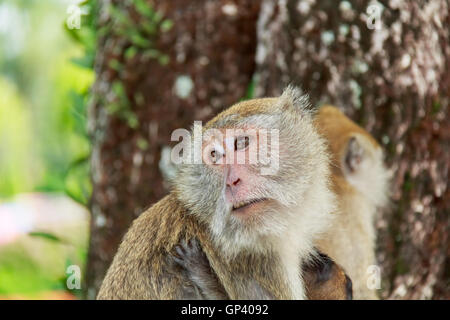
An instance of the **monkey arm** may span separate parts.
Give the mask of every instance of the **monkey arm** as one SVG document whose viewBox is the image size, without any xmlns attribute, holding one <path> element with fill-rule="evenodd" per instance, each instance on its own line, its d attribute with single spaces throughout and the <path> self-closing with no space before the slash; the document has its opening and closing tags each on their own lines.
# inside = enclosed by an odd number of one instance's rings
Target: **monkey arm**
<svg viewBox="0 0 450 320">
<path fill-rule="evenodd" d="M 184 209 L 172 195 L 168 195 L 143 213 L 135 220 L 125 236 L 103 281 L 97 299 L 137 299 L 141 300 L 166 299 L 197 299 L 201 298 L 185 274 L 178 272 L 173 272 L 167 258 L 175 253 L 175 246 L 179 243 L 180 239 L 191 238 L 195 231 L 196 226 L 185 218 Z"/>
<path fill-rule="evenodd" d="M 177 265 L 179 270 L 185 278 L 189 279 L 196 290 L 200 294 L 199 298 L 211 300 L 225 300 L 229 299 L 223 287 L 214 273 L 205 254 L 202 250 L 197 240 L 195 239 L 189 241 L 185 241 L 176 247 L 176 252 L 178 256 L 173 255 L 169 258 Z"/>
</svg>

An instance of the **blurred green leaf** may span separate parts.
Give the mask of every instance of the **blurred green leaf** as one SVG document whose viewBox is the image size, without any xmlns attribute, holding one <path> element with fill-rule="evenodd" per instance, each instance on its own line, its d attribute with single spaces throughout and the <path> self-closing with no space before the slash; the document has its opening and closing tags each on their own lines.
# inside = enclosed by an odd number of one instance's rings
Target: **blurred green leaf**
<svg viewBox="0 0 450 320">
<path fill-rule="evenodd" d="M 29 232 L 28 235 L 33 237 L 37 237 L 52 241 L 59 242 L 65 242 L 62 240 L 58 237 L 52 234 L 44 232 Z"/>
<path fill-rule="evenodd" d="M 172 20 L 167 19 L 165 20 L 161 23 L 161 27 L 160 27 L 162 32 L 166 32 L 170 30 L 173 26 L 173 24 L 174 24 Z"/>
<path fill-rule="evenodd" d="M 157 11 L 156 11 L 153 16 L 153 22 L 158 23 L 160 23 L 163 19 L 164 15 L 161 12 Z"/>
<path fill-rule="evenodd" d="M 122 68 L 122 64 L 116 59 L 111 59 L 110 61 L 109 59 L 108 65 L 110 68 L 116 71 L 120 71 Z"/>
<path fill-rule="evenodd" d="M 66 195 L 67 195 L 76 202 L 84 206 L 87 206 L 91 192 L 92 192 L 92 188 L 89 176 L 89 154 L 72 162 L 69 167 L 65 176 L 65 186 L 64 191 Z"/>
<path fill-rule="evenodd" d="M 135 113 L 132 112 L 128 110 L 126 110 L 123 114 L 124 117 L 128 124 L 130 128 L 136 129 L 138 127 L 139 123 L 139 121 Z"/>
<path fill-rule="evenodd" d="M 154 35 L 157 31 L 157 24 L 152 21 L 143 21 L 140 26 L 142 27 L 143 31 L 151 35 Z"/>
<path fill-rule="evenodd" d="M 149 47 L 151 43 L 150 40 L 149 40 L 145 38 L 140 34 L 137 33 L 133 33 L 130 39 L 132 43 L 136 46 L 143 48 L 147 48 Z"/>
<path fill-rule="evenodd" d="M 93 53 L 87 53 L 83 56 L 79 57 L 75 57 L 71 59 L 71 62 L 78 66 L 85 68 L 92 69 L 94 64 L 95 56 Z"/>
<path fill-rule="evenodd" d="M 151 5 L 151 4 L 146 1 L 142 0 L 135 0 L 133 1 L 137 12 L 146 17 L 151 19 L 154 15 L 154 11 L 152 6 Z"/>
<path fill-rule="evenodd" d="M 131 46 L 132 47 L 127 48 L 125 52 L 125 58 L 128 60 L 132 59 L 133 58 L 134 58 L 138 51 L 139 50 L 135 47 Z"/>
<path fill-rule="evenodd" d="M 148 49 L 144 51 L 142 55 L 143 58 L 156 58 L 160 56 L 160 52 L 158 50 L 154 49 Z"/>
<path fill-rule="evenodd" d="M 142 138 L 139 138 L 137 141 L 137 145 L 139 149 L 143 150 L 147 150 L 149 146 L 149 144 L 147 140 Z"/>
<path fill-rule="evenodd" d="M 158 61 L 162 66 L 167 65 L 170 61 L 170 57 L 168 55 L 164 54 L 165 55 L 161 55 L 158 57 Z"/>
</svg>

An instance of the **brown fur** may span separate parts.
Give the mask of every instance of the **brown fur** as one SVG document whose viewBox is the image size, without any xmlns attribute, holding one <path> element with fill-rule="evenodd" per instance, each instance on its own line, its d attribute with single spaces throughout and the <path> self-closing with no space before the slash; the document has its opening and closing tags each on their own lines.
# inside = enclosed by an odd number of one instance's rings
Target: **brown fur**
<svg viewBox="0 0 450 320">
<path fill-rule="evenodd" d="M 342 267 L 337 264 L 326 255 L 320 254 L 322 261 L 312 262 L 304 267 L 304 275 L 308 299 L 313 300 L 352 300 L 352 281 L 345 273 Z"/>
<path fill-rule="evenodd" d="M 365 130 L 350 119 L 337 108 L 329 105 L 325 105 L 320 108 L 315 120 L 318 131 L 326 137 L 329 142 L 329 146 L 331 150 L 332 157 L 334 162 L 338 163 L 346 149 L 349 138 L 356 133 L 358 133 L 366 137 L 368 141 L 372 144 L 373 148 L 380 148 L 378 142 Z M 335 173 L 340 173 L 339 168 Z"/>
<path fill-rule="evenodd" d="M 260 114 L 269 114 L 273 113 L 273 106 L 276 102 L 278 98 L 261 98 L 259 99 L 254 99 L 246 101 L 241 102 L 234 105 L 224 111 L 212 119 L 208 123 L 208 127 L 214 127 L 218 122 L 228 118 L 231 116 L 237 116 L 236 119 L 242 119 L 253 115 Z"/>
<path fill-rule="evenodd" d="M 384 198 L 375 202 L 368 198 L 367 192 L 378 193 L 382 196 L 386 196 L 387 190 L 387 174 L 380 158 L 374 156 L 381 152 L 381 147 L 369 133 L 349 119 L 337 108 L 330 106 L 324 106 L 319 111 L 315 120 L 318 130 L 327 140 L 331 152 L 332 164 L 332 174 L 333 190 L 338 197 L 339 208 L 332 226 L 321 238 L 317 243 L 319 249 L 327 254 L 335 261 L 343 266 L 346 272 L 351 278 L 353 282 L 355 299 L 377 299 L 376 291 L 369 289 L 366 284 L 367 278 L 367 267 L 375 263 L 375 240 L 374 215 L 377 207 L 385 204 Z M 369 185 L 373 183 L 369 190 L 362 190 L 350 182 L 349 174 L 345 175 L 345 158 L 349 150 L 349 140 L 358 137 L 358 142 L 364 151 L 363 157 L 375 165 L 367 169 L 381 175 L 379 180 L 383 183 L 378 184 L 362 172 L 358 178 Z"/>
<path fill-rule="evenodd" d="M 310 277 L 315 275 L 307 272 L 306 275 L 305 280 L 307 291 L 308 299 L 313 300 L 352 300 L 351 295 L 350 298 L 347 291 L 348 283 L 349 279 L 341 268 L 334 267 L 331 273 L 330 280 L 323 283 L 317 282 Z"/>
</svg>

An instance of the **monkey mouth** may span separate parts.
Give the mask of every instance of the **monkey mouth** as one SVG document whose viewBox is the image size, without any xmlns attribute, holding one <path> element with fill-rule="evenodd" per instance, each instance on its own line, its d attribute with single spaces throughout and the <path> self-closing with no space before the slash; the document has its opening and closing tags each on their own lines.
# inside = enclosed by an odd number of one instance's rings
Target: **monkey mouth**
<svg viewBox="0 0 450 320">
<path fill-rule="evenodd" d="M 239 211 L 258 203 L 268 200 L 267 198 L 258 198 L 260 199 L 255 199 L 243 201 L 233 204 L 233 211 Z"/>
</svg>

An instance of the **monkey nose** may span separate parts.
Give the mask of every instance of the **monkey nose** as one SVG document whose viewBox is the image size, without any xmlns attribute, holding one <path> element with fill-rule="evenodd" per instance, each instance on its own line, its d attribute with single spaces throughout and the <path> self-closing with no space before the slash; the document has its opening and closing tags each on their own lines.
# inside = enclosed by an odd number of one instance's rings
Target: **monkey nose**
<svg viewBox="0 0 450 320">
<path fill-rule="evenodd" d="M 235 187 L 239 185 L 241 182 L 241 180 L 232 169 L 228 173 L 226 181 L 227 186 L 231 187 Z"/>
<path fill-rule="evenodd" d="M 237 177 L 235 178 L 228 178 L 226 183 L 228 187 L 233 188 L 237 186 L 241 183 L 241 179 Z"/>
</svg>

